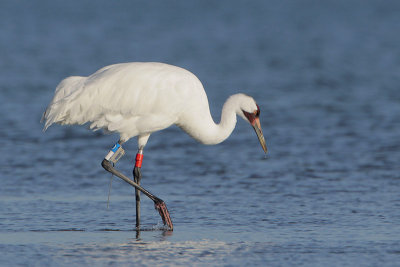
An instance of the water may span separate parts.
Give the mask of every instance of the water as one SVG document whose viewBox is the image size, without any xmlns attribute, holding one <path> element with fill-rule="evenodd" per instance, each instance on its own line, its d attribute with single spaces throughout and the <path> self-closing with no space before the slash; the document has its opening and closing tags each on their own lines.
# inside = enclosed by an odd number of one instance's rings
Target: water
<svg viewBox="0 0 400 267">
<path fill-rule="evenodd" d="M 400 4 L 396 1 L 167 1 L 95 1 L 2 1 L 0 11 L 0 142 L 2 158 L 0 179 L 0 266 L 131 265 L 194 266 L 397 266 L 400 261 L 400 138 L 400 57 L 398 32 Z M 174 224 L 174 232 L 161 231 L 162 223 L 150 200 L 142 198 L 142 226 L 149 231 L 134 232 L 134 190 L 116 177 L 113 181 L 110 208 L 106 208 L 110 175 L 101 168 L 100 162 L 118 137 L 89 132 L 83 127 L 53 126 L 44 134 L 39 120 L 59 81 L 69 75 L 88 75 L 105 65 L 129 61 L 161 61 L 188 68 L 201 79 L 209 97 L 212 113 L 218 121 L 221 107 L 226 97 L 240 91 L 255 97 L 261 109 L 261 120 L 270 153 L 266 159 L 252 129 L 241 119 L 229 140 L 215 146 L 202 146 L 175 127 L 152 135 L 145 149 L 142 185 L 167 202 Z M 136 147 L 135 139 L 124 146 L 128 153 L 117 165 L 125 173 L 130 175 Z"/>
</svg>

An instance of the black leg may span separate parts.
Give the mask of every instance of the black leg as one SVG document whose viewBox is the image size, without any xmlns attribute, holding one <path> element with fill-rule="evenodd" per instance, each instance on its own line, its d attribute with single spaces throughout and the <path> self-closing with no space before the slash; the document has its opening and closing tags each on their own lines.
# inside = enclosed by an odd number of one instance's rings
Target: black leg
<svg viewBox="0 0 400 267">
<path fill-rule="evenodd" d="M 173 231 L 173 225 L 167 208 L 165 202 L 161 199 L 157 197 L 139 185 L 117 170 L 112 166 L 111 162 L 105 159 L 104 159 L 101 164 L 104 169 L 120 178 L 137 189 L 143 193 L 152 200 L 153 200 L 155 207 L 159 213 L 163 221 L 164 225 L 166 225 L 170 228 L 169 230 Z"/>
<path fill-rule="evenodd" d="M 135 188 L 136 206 L 136 229 L 140 229 L 140 200 L 141 202 L 140 196 L 140 192 L 139 190 Z M 135 166 L 133 171 L 134 181 L 139 185 L 140 185 L 141 175 L 141 168 Z"/>
<path fill-rule="evenodd" d="M 139 230 L 140 222 L 140 192 L 144 193 L 148 197 L 154 202 L 155 207 L 159 213 L 163 221 L 164 225 L 167 225 L 172 232 L 173 228 L 173 225 L 167 208 L 165 202 L 161 199 L 152 194 L 148 191 L 142 187 L 140 185 L 141 174 L 140 170 L 143 156 L 141 149 L 136 156 L 136 162 L 134 170 L 134 177 L 135 181 L 133 181 L 123 174 L 114 168 L 112 163 L 116 163 L 120 157 L 124 154 L 123 150 L 121 146 L 121 142 L 118 142 L 103 160 L 101 164 L 104 169 L 120 178 L 135 188 L 136 194 L 136 208 L 137 214 L 136 229 Z"/>
<path fill-rule="evenodd" d="M 143 150 L 141 149 L 139 149 L 136 155 L 135 162 L 135 166 L 133 170 L 133 175 L 135 183 L 136 183 L 139 185 L 140 185 L 141 175 L 141 169 L 143 158 Z M 140 191 L 137 189 L 135 189 L 136 205 L 136 229 L 140 229 Z"/>
</svg>

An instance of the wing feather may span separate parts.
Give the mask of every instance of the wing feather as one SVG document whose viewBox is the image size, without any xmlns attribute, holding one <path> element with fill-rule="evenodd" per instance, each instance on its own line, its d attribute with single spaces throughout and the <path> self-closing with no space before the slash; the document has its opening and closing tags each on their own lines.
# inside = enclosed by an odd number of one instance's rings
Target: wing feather
<svg viewBox="0 0 400 267">
<path fill-rule="evenodd" d="M 135 136 L 145 131 L 150 132 L 168 127 L 177 121 L 181 113 L 190 108 L 188 99 L 192 99 L 200 96 L 209 105 L 200 81 L 192 73 L 178 67 L 160 63 L 123 63 L 104 67 L 88 77 L 79 77 L 75 76 L 66 78 L 57 86 L 54 98 L 43 115 L 45 122 L 44 131 L 53 123 L 66 124 L 84 124 L 90 122 L 90 128 L 94 130 L 103 129 L 112 132 L 118 132 L 128 138 Z M 192 87 L 198 87 L 199 95 Z"/>
</svg>

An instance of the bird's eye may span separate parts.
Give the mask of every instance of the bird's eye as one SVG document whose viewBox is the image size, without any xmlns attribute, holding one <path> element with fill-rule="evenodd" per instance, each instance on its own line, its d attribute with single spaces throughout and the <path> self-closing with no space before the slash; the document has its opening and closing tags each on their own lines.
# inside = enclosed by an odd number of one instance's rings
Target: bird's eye
<svg viewBox="0 0 400 267">
<path fill-rule="evenodd" d="M 258 104 L 257 106 L 257 110 L 254 112 L 256 117 L 259 117 L 260 113 L 260 110 Z"/>
</svg>

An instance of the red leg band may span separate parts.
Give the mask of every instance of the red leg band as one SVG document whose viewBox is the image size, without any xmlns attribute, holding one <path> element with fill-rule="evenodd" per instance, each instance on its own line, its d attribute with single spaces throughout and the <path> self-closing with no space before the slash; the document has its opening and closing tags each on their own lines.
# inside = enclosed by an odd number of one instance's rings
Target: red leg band
<svg viewBox="0 0 400 267">
<path fill-rule="evenodd" d="M 136 156 L 136 160 L 135 167 L 141 168 L 143 159 L 143 154 L 137 153 Z"/>
</svg>

